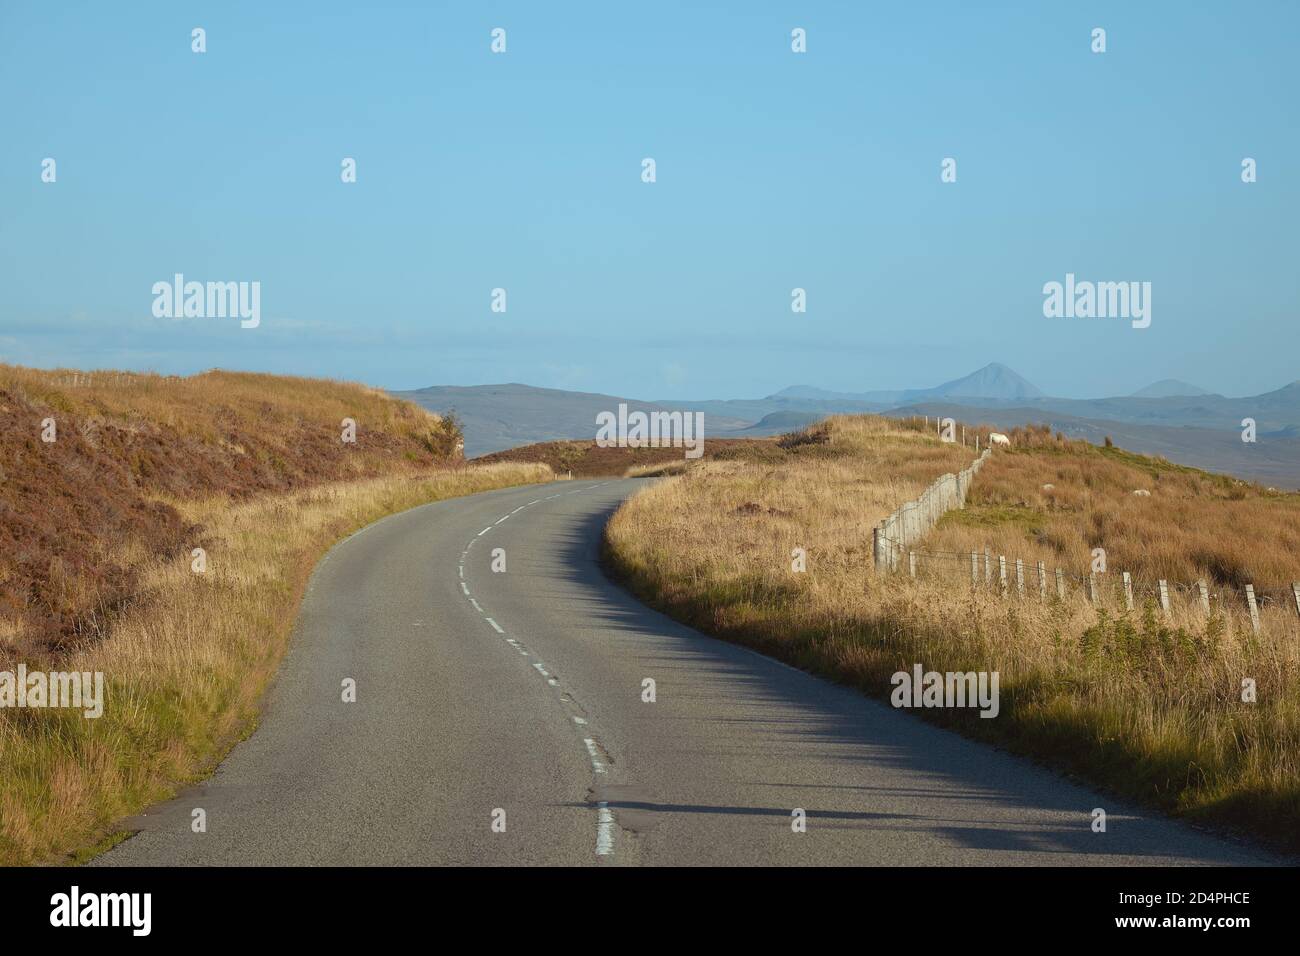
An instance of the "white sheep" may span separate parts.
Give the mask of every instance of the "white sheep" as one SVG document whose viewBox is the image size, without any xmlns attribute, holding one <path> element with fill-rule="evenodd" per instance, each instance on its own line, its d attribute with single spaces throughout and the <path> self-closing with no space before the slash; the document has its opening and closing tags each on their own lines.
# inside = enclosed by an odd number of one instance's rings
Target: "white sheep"
<svg viewBox="0 0 1300 956">
<path fill-rule="evenodd" d="M 999 433 L 990 433 L 989 438 L 990 446 L 1004 446 L 1009 448 L 1011 445 L 1010 439 L 1005 434 Z"/>
<path fill-rule="evenodd" d="M 1148 490 L 1144 489 L 1136 489 L 1131 493 L 1135 496 L 1144 497 L 1150 497 L 1152 493 Z"/>
</svg>

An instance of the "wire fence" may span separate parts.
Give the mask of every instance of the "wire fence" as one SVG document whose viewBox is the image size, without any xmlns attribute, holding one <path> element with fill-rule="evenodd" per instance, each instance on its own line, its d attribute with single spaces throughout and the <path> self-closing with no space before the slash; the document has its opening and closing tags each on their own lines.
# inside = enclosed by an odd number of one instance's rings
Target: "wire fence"
<svg viewBox="0 0 1300 956">
<path fill-rule="evenodd" d="M 965 552 L 919 550 L 914 547 L 948 510 L 963 508 L 972 482 L 990 453 L 987 447 L 974 462 L 960 473 L 942 475 L 915 501 L 906 503 L 882 521 L 873 532 L 873 557 L 878 573 L 908 573 L 911 577 L 940 575 L 968 579 L 972 589 L 988 588 L 1003 596 L 1024 599 L 1065 601 L 1082 595 L 1093 607 L 1132 610 L 1152 603 L 1168 618 L 1182 608 L 1198 609 L 1203 616 L 1248 617 L 1253 632 L 1260 633 L 1262 613 L 1283 612 L 1300 617 L 1300 581 L 1292 581 L 1289 587 L 1256 588 L 1251 582 L 1232 587 L 1207 581 L 1183 582 L 1165 580 L 1139 581 L 1126 571 L 1114 572 L 1099 570 L 1083 575 L 1036 560 L 1032 565 L 1017 556 L 995 555 L 989 550 Z"/>
<path fill-rule="evenodd" d="M 1081 594 L 1092 606 L 1134 609 L 1152 602 L 1166 615 L 1174 613 L 1177 604 L 1200 609 L 1203 614 L 1249 615 L 1252 630 L 1260 631 L 1260 615 L 1277 609 L 1300 617 L 1300 581 L 1293 582 L 1287 587 L 1257 588 L 1252 584 L 1233 587 L 1202 581 L 1188 583 L 1164 580 L 1140 581 L 1127 572 L 1093 572 L 1083 576 L 1039 561 L 1029 563 L 1022 559 L 993 554 L 989 549 L 964 553 L 908 549 L 901 542 L 885 538 L 884 546 L 898 558 L 885 566 L 885 571 L 903 570 L 912 577 L 943 575 L 950 580 L 956 576 L 969 581 L 971 588 L 987 588 L 1008 597 L 1063 601 Z"/>
</svg>

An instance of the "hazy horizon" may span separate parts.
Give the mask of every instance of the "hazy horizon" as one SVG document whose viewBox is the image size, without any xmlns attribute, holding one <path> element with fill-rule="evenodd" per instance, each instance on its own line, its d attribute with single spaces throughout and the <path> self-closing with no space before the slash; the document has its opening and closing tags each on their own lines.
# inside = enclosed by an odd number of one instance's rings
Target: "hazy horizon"
<svg viewBox="0 0 1300 956">
<path fill-rule="evenodd" d="M 717 399 L 755 399 L 769 397 L 789 388 L 800 387 L 820 388 L 826 391 L 849 394 L 882 391 L 920 390 L 937 386 L 962 378 L 991 364 L 1002 365 L 1041 389 L 1046 397 L 1072 399 L 1093 399 L 1131 396 L 1138 391 L 1152 385 L 1171 380 L 1205 389 L 1211 395 L 1216 394 L 1229 398 L 1247 397 L 1279 390 L 1300 380 L 1294 379 L 1240 394 L 1221 391 L 1208 384 L 1173 375 L 1141 383 L 1125 391 L 1110 393 L 1060 394 L 1041 387 L 1032 375 L 1011 367 L 1004 362 L 992 361 L 976 367 L 931 381 L 896 384 L 880 384 L 868 383 L 860 387 L 841 389 L 831 388 L 811 382 L 789 382 L 755 395 L 706 395 L 658 394 L 651 396 L 632 395 L 615 389 L 585 388 L 573 388 L 560 390 L 639 398 L 650 400 L 657 398 L 690 401 Z M 392 391 L 413 391 L 430 387 L 457 387 L 462 388 L 510 385 L 524 385 L 541 388 L 557 388 L 557 386 L 542 385 L 535 382 L 502 380 L 479 382 L 432 382 L 424 385 L 402 386 L 379 386 Z"/>
<path fill-rule="evenodd" d="M 696 401 L 737 399 L 754 400 L 769 397 L 789 388 L 810 387 L 840 393 L 917 390 L 931 388 L 966 376 L 991 364 L 1003 365 L 1043 391 L 1045 397 L 1068 399 L 1093 399 L 1127 397 L 1148 386 L 1169 380 L 1175 380 L 1229 398 L 1241 398 L 1273 392 L 1300 381 L 1296 379 L 1260 386 L 1252 392 L 1233 392 L 1217 389 L 1211 384 L 1176 375 L 1169 375 L 1141 383 L 1122 391 L 1063 394 L 1042 387 L 1032 374 L 995 360 L 929 381 L 894 383 L 869 382 L 851 388 L 835 388 L 808 381 L 789 381 L 754 394 L 685 394 L 665 391 L 653 394 L 637 394 L 614 385 L 608 387 L 568 387 L 524 380 L 452 381 L 430 381 L 417 384 L 398 384 L 362 379 L 347 375 L 319 375 L 262 368 L 211 365 L 165 370 L 154 367 L 131 367 L 118 365 L 74 366 L 59 363 L 39 364 L 13 362 L 0 354 L 0 361 L 48 370 L 64 368 L 86 371 L 123 371 L 188 376 L 215 369 L 226 371 L 300 375 L 358 382 L 393 392 L 413 391 L 433 387 L 467 388 L 512 385 L 635 398 L 645 401 L 664 400 Z"/>
</svg>

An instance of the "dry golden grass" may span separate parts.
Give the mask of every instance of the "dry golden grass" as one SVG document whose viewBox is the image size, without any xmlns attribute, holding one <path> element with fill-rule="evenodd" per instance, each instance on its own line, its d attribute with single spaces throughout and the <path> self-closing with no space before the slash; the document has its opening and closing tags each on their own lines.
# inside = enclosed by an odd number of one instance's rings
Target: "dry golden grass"
<svg viewBox="0 0 1300 956">
<path fill-rule="evenodd" d="M 1075 588 L 1064 601 L 1038 599 L 1036 573 L 1028 577 L 1025 598 L 970 582 L 969 552 L 985 548 L 1086 573 L 1096 512 L 1103 513 L 1112 570 L 1127 562 L 1145 574 L 1209 573 L 1214 564 L 1176 549 L 1198 547 L 1197 528 L 1222 529 L 1237 515 L 1250 514 L 1253 551 L 1276 557 L 1287 549 L 1295 507 L 1233 482 L 1116 451 L 1063 450 L 1018 440 L 1013 454 L 995 453 L 974 482 L 971 514 L 948 518 L 917 550 L 953 551 L 952 562 L 921 559 L 921 575 L 875 574 L 870 531 L 888 512 L 918 495 L 933 477 L 962 466 L 970 453 L 874 419 L 832 419 L 825 444 L 795 446 L 784 458 L 699 464 L 636 495 L 617 512 L 607 529 L 606 554 L 612 566 L 647 600 L 698 627 L 886 698 L 891 674 L 919 663 L 938 671 L 998 671 L 1002 712 L 992 721 L 963 710 L 926 710 L 924 716 L 1090 777 L 1102 785 L 1173 812 L 1253 832 L 1292 850 L 1300 849 L 1300 642 L 1294 616 L 1280 607 L 1265 609 L 1263 634 L 1256 638 L 1241 617 L 1219 608 L 1208 620 L 1185 602 L 1166 620 L 1150 601 L 1127 613 L 1112 595 L 1110 608 L 1093 609 Z M 1268 583 L 1287 579 L 1286 566 L 1269 562 L 1239 565 Z M 1041 484 L 1051 482 L 1062 492 L 1053 512 L 1042 507 Z M 795 546 L 807 549 L 807 573 L 792 573 L 790 553 Z M 1257 703 L 1241 701 L 1244 678 L 1256 682 Z M 1168 529 L 1150 516 L 1156 508 L 1178 526 Z M 1133 500 L 1135 486 L 1152 489 L 1152 498 Z M 1123 533 L 1126 522 L 1142 518 L 1138 532 Z"/>
<path fill-rule="evenodd" d="M 102 717 L 92 720 L 68 710 L 0 710 L 0 864 L 23 864 L 59 858 L 104 836 L 114 821 L 174 792 L 176 785 L 201 777 L 255 721 L 259 701 L 285 650 L 295 613 L 310 570 L 328 547 L 347 534 L 388 514 L 431 501 L 512 485 L 551 480 L 551 469 L 539 464 L 500 464 L 331 484 L 232 504 L 226 496 L 174 503 L 186 520 L 206 527 L 209 542 L 207 573 L 192 573 L 188 554 L 146 566 L 142 599 L 117 620 L 104 640 L 70 654 L 57 665 L 62 670 L 104 672 L 107 703 Z"/>
<path fill-rule="evenodd" d="M 1093 548 L 1104 548 L 1110 575 L 1127 570 L 1145 593 L 1152 594 L 1159 579 L 1190 585 L 1200 579 L 1232 603 L 1240 607 L 1244 585 L 1250 583 L 1281 605 L 1300 569 L 1300 494 L 1269 492 L 1255 485 L 1111 448 L 1058 438 L 1045 429 L 1021 429 L 1012 434 L 1013 449 L 993 454 L 975 484 L 964 511 L 951 513 L 927 541 L 926 549 L 959 552 L 991 548 L 995 553 L 1023 559 L 1032 567 L 1037 560 L 1079 576 L 1088 574 Z M 1150 491 L 1149 498 L 1132 494 L 1138 489 Z"/>
</svg>

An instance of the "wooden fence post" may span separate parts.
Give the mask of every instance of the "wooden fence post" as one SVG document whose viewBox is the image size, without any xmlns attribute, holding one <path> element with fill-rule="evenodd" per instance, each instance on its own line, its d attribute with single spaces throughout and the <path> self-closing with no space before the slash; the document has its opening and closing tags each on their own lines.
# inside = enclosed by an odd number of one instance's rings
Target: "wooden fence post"
<svg viewBox="0 0 1300 956">
<path fill-rule="evenodd" d="M 1046 601 L 1047 582 L 1044 561 L 1038 561 L 1037 566 L 1039 585 L 1039 591 L 1040 601 Z"/>
<path fill-rule="evenodd" d="M 1125 598 L 1125 602 L 1127 610 L 1133 610 L 1133 596 L 1131 576 L 1129 572 L 1122 572 L 1123 587 Z"/>
<path fill-rule="evenodd" d="M 970 552 L 971 564 L 971 573 L 972 587 L 978 586 L 979 570 L 978 553 L 974 551 Z"/>
<path fill-rule="evenodd" d="M 1089 576 L 1089 601 L 1094 605 L 1098 605 L 1098 593 L 1096 576 L 1096 572 L 1091 572 Z"/>
<path fill-rule="evenodd" d="M 1004 555 L 999 555 L 999 577 L 1000 587 L 1003 594 L 1007 593 L 1008 585 L 1006 559 Z"/>
<path fill-rule="evenodd" d="M 1297 611 L 1297 614 L 1300 615 L 1300 582 L 1293 582 L 1292 585 L 1294 603 Z"/>
<path fill-rule="evenodd" d="M 1260 629 L 1260 622 L 1258 608 L 1253 584 L 1245 584 L 1245 590 L 1253 632 L 1258 636 Z"/>
<path fill-rule="evenodd" d="M 1210 612 L 1210 604 L 1208 588 L 1206 581 L 1202 580 L 1197 581 L 1200 603 L 1203 611 L 1207 616 Z"/>
<path fill-rule="evenodd" d="M 911 577 L 915 578 L 917 574 L 917 567 L 916 552 L 913 550 L 909 550 L 909 572 Z"/>
<path fill-rule="evenodd" d="M 984 553 L 984 559 L 985 581 L 986 585 L 992 583 L 992 560 L 990 551 L 986 546 Z"/>
<path fill-rule="evenodd" d="M 1016 558 L 1015 564 L 1017 591 L 1019 597 L 1023 597 L 1024 593 L 1024 566 L 1022 558 Z"/>
<path fill-rule="evenodd" d="M 1160 605 L 1166 617 L 1170 615 L 1170 607 L 1167 580 L 1161 578 L 1158 583 Z"/>
<path fill-rule="evenodd" d="M 1066 595 L 1064 577 L 1062 569 L 1058 567 L 1055 569 L 1056 587 L 1057 599 L 1064 600 Z"/>
</svg>

